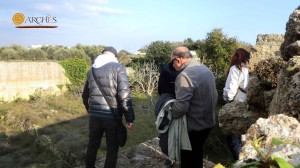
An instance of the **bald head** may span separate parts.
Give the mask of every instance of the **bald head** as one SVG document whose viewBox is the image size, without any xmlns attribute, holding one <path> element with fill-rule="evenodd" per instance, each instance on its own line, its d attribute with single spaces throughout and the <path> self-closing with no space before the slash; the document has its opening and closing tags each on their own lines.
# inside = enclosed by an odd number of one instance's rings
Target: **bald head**
<svg viewBox="0 0 300 168">
<path fill-rule="evenodd" d="M 193 57 L 191 53 L 190 54 L 190 50 L 186 47 L 182 46 L 175 48 L 172 53 L 171 56 L 171 60 L 178 57 L 181 58 L 191 58 Z"/>
</svg>

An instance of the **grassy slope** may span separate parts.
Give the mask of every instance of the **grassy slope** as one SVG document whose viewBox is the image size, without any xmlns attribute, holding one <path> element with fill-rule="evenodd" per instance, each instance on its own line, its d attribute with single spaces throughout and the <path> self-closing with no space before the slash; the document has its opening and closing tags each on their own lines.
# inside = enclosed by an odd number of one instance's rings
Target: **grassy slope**
<svg viewBox="0 0 300 168">
<path fill-rule="evenodd" d="M 75 97 L 72 93 L 57 97 L 40 97 L 32 101 L 24 101 L 19 99 L 12 103 L 0 105 L 0 163 L 1 167 L 72 167 L 76 164 L 82 164 L 88 139 L 88 118 L 80 97 Z M 154 127 L 155 118 L 153 113 L 142 109 L 143 104 L 148 102 L 143 100 L 146 97 L 134 97 L 136 118 L 135 129 L 128 133 L 128 142 L 121 150 L 134 146 L 146 140 L 154 138 L 156 134 Z M 105 156 L 105 140 L 103 140 L 99 153 L 99 157 Z"/>
<path fill-rule="evenodd" d="M 88 137 L 88 120 L 81 98 L 70 93 L 63 96 L 53 97 L 42 97 L 35 98 L 35 101 L 23 101 L 19 99 L 15 102 L 0 105 L 0 163 L 1 167 L 26 167 L 30 168 L 39 167 L 74 167 L 74 165 L 83 163 Z M 133 99 L 136 117 L 134 130 L 128 133 L 128 140 L 126 146 L 120 149 L 122 150 L 158 136 L 154 124 L 155 118 L 153 111 L 153 104 L 148 102 L 146 97 L 141 95 L 133 95 Z M 217 126 L 212 132 L 206 143 L 205 150 L 206 158 L 212 161 L 226 164 L 230 161 L 230 157 L 223 157 L 231 155 L 224 145 L 224 138 Z M 103 140 L 100 150 L 98 153 L 99 157 L 105 156 L 105 140 Z"/>
</svg>

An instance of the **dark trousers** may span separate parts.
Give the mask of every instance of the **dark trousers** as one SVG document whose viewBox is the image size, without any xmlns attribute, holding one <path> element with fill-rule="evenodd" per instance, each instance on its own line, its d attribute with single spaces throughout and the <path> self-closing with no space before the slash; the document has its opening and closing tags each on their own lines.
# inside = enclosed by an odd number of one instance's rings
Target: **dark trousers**
<svg viewBox="0 0 300 168">
<path fill-rule="evenodd" d="M 228 147 L 231 152 L 234 159 L 235 160 L 239 160 L 239 155 L 242 148 L 242 146 L 241 137 L 239 136 L 232 135 L 228 135 L 227 137 L 227 141 Z"/>
<path fill-rule="evenodd" d="M 202 168 L 203 166 L 203 147 L 206 140 L 209 134 L 211 129 L 204 129 L 206 130 L 198 131 L 192 131 L 188 132 L 189 137 L 192 148 L 192 151 L 185 150 L 181 150 L 181 168 Z"/>
<path fill-rule="evenodd" d="M 89 141 L 87 149 L 86 160 L 86 168 L 95 168 L 95 163 L 98 149 L 100 148 L 101 141 L 104 133 L 105 133 L 107 148 L 106 154 L 106 158 L 104 168 L 115 168 L 116 166 L 117 159 L 119 147 L 116 138 L 116 126 L 117 122 L 115 120 L 99 118 L 100 117 L 92 117 L 92 115 L 89 119 Z"/>
<path fill-rule="evenodd" d="M 159 145 L 161 149 L 161 150 L 164 154 L 168 156 L 168 131 L 167 131 L 164 133 L 159 134 Z"/>
</svg>

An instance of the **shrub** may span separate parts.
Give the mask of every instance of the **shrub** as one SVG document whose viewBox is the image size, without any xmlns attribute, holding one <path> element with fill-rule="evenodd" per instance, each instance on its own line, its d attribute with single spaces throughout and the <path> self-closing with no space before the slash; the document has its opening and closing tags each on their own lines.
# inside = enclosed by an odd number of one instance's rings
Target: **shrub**
<svg viewBox="0 0 300 168">
<path fill-rule="evenodd" d="M 85 60 L 84 59 L 74 58 L 73 59 L 69 59 L 61 61 L 60 63 L 64 69 L 65 71 L 66 76 L 68 77 L 71 83 L 69 86 L 68 86 L 71 91 L 73 91 L 83 86 L 84 82 L 86 78 L 86 73 L 88 69 L 88 66 Z"/>
<path fill-rule="evenodd" d="M 222 106 L 226 104 L 226 103 L 223 99 L 223 89 L 225 85 L 226 81 L 226 78 L 224 77 L 220 77 L 216 78 L 216 86 L 218 94 L 218 104 Z"/>
</svg>

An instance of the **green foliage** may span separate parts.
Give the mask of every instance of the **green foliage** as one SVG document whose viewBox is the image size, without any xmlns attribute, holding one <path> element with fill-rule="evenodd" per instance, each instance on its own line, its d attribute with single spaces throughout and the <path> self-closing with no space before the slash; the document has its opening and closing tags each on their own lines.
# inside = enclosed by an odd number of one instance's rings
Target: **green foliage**
<svg viewBox="0 0 300 168">
<path fill-rule="evenodd" d="M 86 78 L 86 73 L 88 69 L 88 66 L 85 60 L 77 58 L 72 58 L 74 59 L 70 59 L 62 61 L 60 63 L 64 69 L 65 71 L 66 76 L 67 76 L 71 83 L 71 86 L 72 87 L 68 88 L 72 90 L 81 86 L 83 86 L 84 83 Z"/>
<path fill-rule="evenodd" d="M 125 66 L 128 66 L 129 65 L 131 61 L 131 57 L 134 55 L 124 50 L 122 50 L 118 52 L 118 59 L 121 64 Z"/>
<path fill-rule="evenodd" d="M 16 103 L 21 102 L 25 101 L 25 99 L 21 97 L 21 96 L 18 92 L 14 97 L 13 103 L 14 102 L 18 102 Z"/>
<path fill-rule="evenodd" d="M 28 55 L 31 59 L 32 60 L 47 60 L 47 56 L 46 52 L 39 48 L 37 49 L 30 49 Z"/>
<path fill-rule="evenodd" d="M 195 42 L 196 49 L 195 50 L 197 54 L 199 57 L 200 64 L 201 63 L 205 64 L 203 63 L 205 63 L 205 58 L 206 60 L 207 54 L 205 52 L 205 45 L 206 41 L 204 40 L 199 40 Z"/>
<path fill-rule="evenodd" d="M 84 59 L 87 57 L 86 52 L 85 54 L 84 50 L 82 50 L 75 48 L 71 48 L 70 51 L 71 56 L 74 57 Z"/>
<path fill-rule="evenodd" d="M 30 118 L 33 124 L 37 126 L 38 136 L 31 135 L 31 131 L 25 132 L 18 132 L 19 127 L 12 127 L 4 122 L 0 121 L 0 127 L 2 131 L 0 135 L 0 142 L 4 145 L 0 145 L 0 167 L 35 167 L 39 168 L 44 167 L 50 168 L 51 167 L 56 168 L 61 167 L 65 168 L 72 167 L 80 167 L 84 162 L 88 140 L 88 117 L 80 97 L 75 97 L 73 93 L 68 92 L 61 96 L 54 96 L 49 99 L 43 104 L 34 101 L 25 101 L 21 103 L 8 103 L 0 106 L 0 115 L 15 119 L 9 123 L 17 123 L 22 125 L 25 118 Z M 125 146 L 119 150 L 120 152 L 130 147 L 133 147 L 148 140 L 152 139 L 158 135 L 154 124 L 155 120 L 155 116 L 152 109 L 148 109 L 149 105 L 145 94 L 132 94 L 136 119 L 134 129 L 128 132 L 128 140 Z M 104 138 L 98 153 L 101 157 L 105 157 L 105 151 L 106 145 Z M 27 161 L 23 158 L 29 158 Z"/>
<path fill-rule="evenodd" d="M 0 59 L 3 60 L 17 59 L 18 57 L 17 53 L 14 49 L 10 48 L 5 48 L 1 51 L 0 55 Z"/>
<path fill-rule="evenodd" d="M 207 33 L 206 39 L 202 40 L 198 40 L 194 41 L 190 38 L 185 39 L 183 43 L 183 45 L 192 50 L 196 51 L 197 55 L 198 57 L 199 55 L 199 62 L 206 65 L 207 66 L 211 69 L 217 78 L 221 78 L 225 77 L 227 71 L 229 66 L 232 53 L 238 48 L 244 48 L 249 51 L 251 49 L 251 45 L 250 44 L 245 42 L 239 41 L 236 38 L 228 37 L 224 34 L 220 28 L 216 28 L 211 31 L 212 32 Z"/>
<path fill-rule="evenodd" d="M 184 45 L 185 46 L 190 50 L 197 50 L 198 48 L 198 47 L 197 43 L 192 40 L 191 38 L 188 38 L 183 41 Z"/>
<path fill-rule="evenodd" d="M 1 47 L 0 50 L 0 60 L 17 60 L 28 59 L 28 49 L 23 47 L 24 46 L 18 45 L 12 45 L 8 47 Z"/>
<path fill-rule="evenodd" d="M 62 60 L 71 58 L 71 54 L 69 50 L 64 48 L 60 48 L 56 50 L 55 50 L 53 54 L 54 55 L 54 59 L 57 60 Z"/>
<path fill-rule="evenodd" d="M 229 167 L 234 161 L 232 157 L 231 153 L 227 146 L 228 146 L 226 142 L 226 136 L 222 130 L 217 123 L 217 125 L 213 127 L 204 145 L 204 156 L 206 156 L 206 160 L 208 160 L 215 163 L 222 163 L 224 166 Z"/>
<path fill-rule="evenodd" d="M 48 46 L 44 45 L 38 48 L 31 48 L 29 49 L 24 47 L 20 45 L 14 45 L 2 47 L 0 47 L 0 60 L 61 60 L 73 58 L 81 58 L 85 60 L 86 62 L 90 64 L 96 57 L 96 56 L 100 54 L 104 47 L 100 45 L 96 46 L 96 45 L 89 46 L 78 44 L 76 46 L 72 47 L 68 47 L 57 45 L 54 46 L 50 45 Z"/>
<path fill-rule="evenodd" d="M 226 81 L 226 77 L 225 76 L 221 76 L 223 77 L 216 78 L 216 87 L 218 94 L 218 104 L 221 105 L 225 105 L 226 103 L 223 98 L 223 89 L 225 85 Z"/>
<path fill-rule="evenodd" d="M 289 71 L 290 75 L 294 74 L 300 71 L 300 65 L 295 64 L 294 66 L 288 66 L 286 70 Z"/>
<path fill-rule="evenodd" d="M 206 54 L 206 60 L 205 64 L 208 65 L 215 75 L 216 76 L 224 76 L 226 73 L 229 66 L 231 55 L 231 54 L 234 50 L 238 48 L 238 41 L 234 38 L 229 38 L 225 35 L 223 34 L 222 29 L 214 29 L 213 31 L 208 33 L 204 47 L 204 51 L 200 51 Z"/>
<path fill-rule="evenodd" d="M 60 84 L 56 85 L 60 90 L 61 92 L 64 86 L 64 84 Z"/>
<path fill-rule="evenodd" d="M 267 167 L 274 168 L 293 168 L 293 166 L 284 159 L 279 157 L 277 157 L 273 154 L 272 153 L 272 149 L 274 146 L 291 144 L 291 145 L 299 147 L 299 145 L 295 143 L 289 143 L 277 138 L 272 138 L 272 140 L 268 150 L 265 153 L 262 149 L 262 148 L 259 143 L 264 137 L 260 137 L 260 138 L 253 140 L 252 145 L 258 154 L 260 160 L 249 163 L 242 167 L 245 168 L 263 168 Z"/>
<path fill-rule="evenodd" d="M 145 47 L 145 51 L 146 53 L 145 57 L 134 58 L 132 59 L 132 63 L 136 63 L 153 62 L 153 60 L 155 64 L 159 67 L 160 67 L 164 64 L 170 61 L 170 57 L 169 57 L 171 53 L 175 47 L 175 45 L 167 41 L 166 42 L 162 41 L 154 41 L 149 45 Z"/>
<path fill-rule="evenodd" d="M 169 56 L 174 48 L 170 42 L 166 41 L 167 42 L 161 41 L 153 41 L 146 49 L 146 57 L 150 57 L 151 58 L 155 60 L 153 61 L 161 62 L 165 63 L 169 61 Z"/>
<path fill-rule="evenodd" d="M 36 89 L 34 93 L 33 94 L 29 96 L 29 100 L 31 101 L 35 101 L 39 100 L 42 96 L 42 90 L 40 89 Z"/>
<path fill-rule="evenodd" d="M 272 138 L 272 143 L 271 141 L 272 145 L 285 145 L 290 144 L 297 147 L 300 147 L 297 143 L 290 143 L 277 138 Z"/>
<path fill-rule="evenodd" d="M 101 54 L 102 50 L 106 47 L 102 45 L 93 45 L 89 46 L 87 45 L 77 44 L 74 48 L 81 50 L 83 50 L 90 59 L 90 62 L 93 63 L 97 56 Z"/>
</svg>

